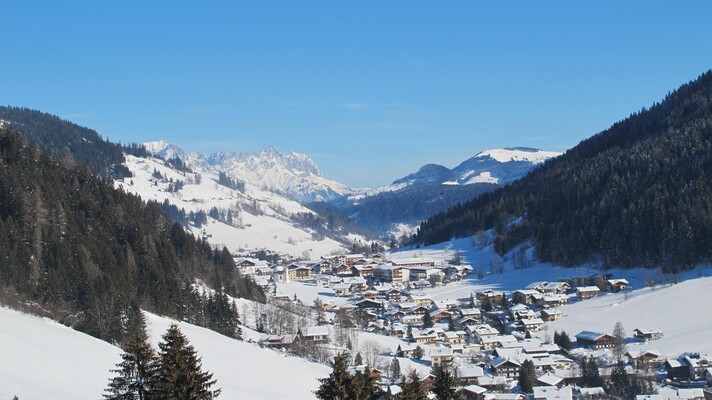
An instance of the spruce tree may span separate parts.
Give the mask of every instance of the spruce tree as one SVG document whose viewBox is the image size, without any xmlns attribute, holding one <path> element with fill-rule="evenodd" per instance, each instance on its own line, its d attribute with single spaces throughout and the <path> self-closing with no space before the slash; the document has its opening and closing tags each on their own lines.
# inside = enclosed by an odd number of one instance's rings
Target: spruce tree
<svg viewBox="0 0 712 400">
<path fill-rule="evenodd" d="M 158 361 L 155 352 L 148 342 L 145 325 L 145 320 L 140 313 L 140 316 L 133 327 L 132 337 L 124 343 L 123 348 L 122 360 L 112 372 L 118 374 L 110 380 L 108 387 L 105 391 L 104 397 L 108 399 L 134 399 L 145 400 L 158 398 L 156 391 L 158 379 Z"/>
<path fill-rule="evenodd" d="M 177 325 L 173 324 L 163 336 L 163 342 L 159 343 L 160 353 L 160 363 L 158 388 L 160 392 L 161 399 L 182 400 L 206 400 L 215 398 L 221 393 L 220 389 L 212 389 L 216 382 L 212 377 L 212 373 L 202 371 L 202 363 L 195 350 Z"/>
<path fill-rule="evenodd" d="M 402 391 L 398 396 L 398 400 L 426 400 L 427 398 L 426 394 L 424 390 L 420 381 L 420 378 L 416 370 L 412 369 L 407 377 L 402 377 L 400 386 Z"/>
<path fill-rule="evenodd" d="M 399 377 L 400 377 L 401 373 L 400 364 L 399 360 L 395 357 L 394 357 L 391 363 L 390 368 L 390 376 L 395 379 Z"/>
<path fill-rule="evenodd" d="M 630 379 L 626 372 L 624 363 L 621 361 L 618 362 L 612 371 L 608 391 L 609 395 L 614 399 L 628 399 L 635 398 L 634 392 L 631 383 Z"/>
<path fill-rule="evenodd" d="M 457 385 L 453 376 L 448 369 L 442 366 L 433 367 L 432 373 L 435 378 L 433 382 L 432 392 L 435 394 L 438 400 L 453 400 L 458 397 L 456 390 Z"/>
<path fill-rule="evenodd" d="M 418 345 L 412 352 L 413 358 L 417 359 L 421 359 L 423 357 L 424 353 L 424 351 L 421 346 Z"/>
<path fill-rule="evenodd" d="M 433 321 L 429 311 L 428 311 L 424 314 L 423 323 L 423 327 L 426 328 L 431 328 L 433 325 Z"/>
<path fill-rule="evenodd" d="M 362 357 L 360 353 L 361 352 L 357 352 L 357 353 L 354 360 L 354 364 L 355 366 L 359 366 L 362 365 L 363 361 L 362 362 Z"/>
<path fill-rule="evenodd" d="M 320 385 L 315 394 L 318 399 L 325 400 L 344 400 L 348 399 L 349 393 L 351 386 L 351 377 L 347 370 L 348 362 L 349 358 L 348 353 L 341 353 L 334 358 L 332 373 L 326 378 L 319 379 Z"/>
<path fill-rule="evenodd" d="M 570 338 L 568 334 L 564 331 L 563 331 L 559 334 L 559 338 L 557 343 L 556 344 L 562 349 L 568 351 L 570 351 L 572 347 L 572 343 Z"/>
<path fill-rule="evenodd" d="M 525 360 L 522 364 L 519 373 L 519 385 L 522 392 L 527 393 L 532 393 L 534 386 L 536 382 L 536 371 L 532 360 Z"/>
</svg>

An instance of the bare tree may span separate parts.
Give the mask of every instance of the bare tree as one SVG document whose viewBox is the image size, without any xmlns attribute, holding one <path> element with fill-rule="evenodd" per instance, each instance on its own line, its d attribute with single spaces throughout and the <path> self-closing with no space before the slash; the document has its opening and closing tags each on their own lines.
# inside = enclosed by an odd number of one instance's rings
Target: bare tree
<svg viewBox="0 0 712 400">
<path fill-rule="evenodd" d="M 612 336 L 614 337 L 614 345 L 612 349 L 612 353 L 616 360 L 620 361 L 626 353 L 626 345 L 625 341 L 626 335 L 622 324 L 619 320 L 615 325 Z"/>
</svg>

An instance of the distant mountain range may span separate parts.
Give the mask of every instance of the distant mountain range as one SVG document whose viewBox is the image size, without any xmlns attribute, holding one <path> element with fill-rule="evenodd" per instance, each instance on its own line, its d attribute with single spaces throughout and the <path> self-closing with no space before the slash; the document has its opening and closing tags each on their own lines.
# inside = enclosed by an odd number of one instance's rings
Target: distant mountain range
<svg viewBox="0 0 712 400">
<path fill-rule="evenodd" d="M 164 141 L 143 143 L 147 150 L 153 154 L 165 159 L 177 157 L 184 161 L 188 166 L 216 174 L 221 171 L 234 178 L 263 189 L 282 194 L 301 202 L 328 201 L 351 192 L 347 186 L 332 180 L 323 177 L 317 165 L 306 155 L 294 152 L 283 154 L 273 146 L 260 151 L 252 153 L 221 152 L 208 155 L 196 152 L 186 153 L 175 145 Z"/>
<path fill-rule="evenodd" d="M 331 201 L 327 204 L 315 204 L 311 206 L 317 209 L 331 208 L 353 219 L 374 234 L 382 237 L 391 235 L 398 237 L 405 233 L 411 233 L 421 221 L 456 204 L 465 202 L 505 184 L 521 178 L 534 168 L 547 160 L 559 155 L 561 153 L 521 147 L 486 150 L 476 154 L 452 169 L 436 164 L 428 164 L 422 167 L 416 172 L 395 181 L 390 185 L 374 189 L 367 189 L 356 191 Z"/>
</svg>

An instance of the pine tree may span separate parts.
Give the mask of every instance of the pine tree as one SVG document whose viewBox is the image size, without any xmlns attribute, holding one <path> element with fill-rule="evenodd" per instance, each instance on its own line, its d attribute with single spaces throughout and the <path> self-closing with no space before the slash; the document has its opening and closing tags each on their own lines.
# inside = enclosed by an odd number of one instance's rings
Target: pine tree
<svg viewBox="0 0 712 400">
<path fill-rule="evenodd" d="M 627 374 L 623 361 L 618 361 L 618 362 L 612 371 L 608 391 L 612 399 L 631 399 L 635 397 L 630 379 Z"/>
<path fill-rule="evenodd" d="M 357 353 L 354 359 L 354 364 L 355 366 L 359 366 L 362 365 L 363 361 L 362 362 L 362 357 L 360 353 L 361 352 L 357 352 Z"/>
<path fill-rule="evenodd" d="M 536 371 L 532 360 L 525 360 L 522 364 L 519 373 L 519 385 L 522 392 L 527 393 L 532 393 L 534 386 L 536 382 Z"/>
<path fill-rule="evenodd" d="M 426 328 L 431 328 L 433 325 L 433 321 L 429 311 L 426 311 L 425 315 L 424 313 L 423 323 L 423 327 Z"/>
<path fill-rule="evenodd" d="M 457 385 L 453 376 L 447 368 L 440 366 L 433 368 L 432 373 L 435 378 L 433 382 L 432 392 L 435 394 L 438 400 L 453 400 L 458 397 L 456 390 Z"/>
<path fill-rule="evenodd" d="M 402 391 L 398 396 L 398 400 L 426 400 L 427 398 L 426 394 L 424 390 L 420 381 L 420 378 L 416 370 L 413 369 L 407 377 L 402 377 L 400 386 Z"/>
<path fill-rule="evenodd" d="M 108 399 L 137 399 L 144 400 L 158 398 L 156 391 L 158 379 L 158 361 L 155 352 L 148 342 L 148 338 L 145 328 L 145 320 L 142 315 L 133 328 L 132 337 L 124 343 L 123 348 L 122 360 L 112 372 L 118 374 L 110 381 L 104 397 Z"/>
<path fill-rule="evenodd" d="M 570 351 L 572 347 L 572 343 L 570 338 L 568 334 L 564 331 L 563 330 L 560 334 L 558 346 L 559 345 L 563 350 Z"/>
<path fill-rule="evenodd" d="M 216 398 L 222 390 L 212 388 L 216 381 L 212 379 L 212 373 L 202 372 L 202 363 L 195 350 L 184 335 L 174 323 L 163 336 L 163 341 L 159 343 L 160 353 L 160 363 L 158 389 L 160 390 L 161 399 L 182 400 L 206 400 Z"/>
<path fill-rule="evenodd" d="M 349 392 L 351 385 L 351 377 L 348 372 L 347 369 L 349 357 L 347 353 L 341 353 L 334 358 L 333 369 L 329 377 L 319 379 L 320 385 L 315 394 L 318 399 L 325 400 L 348 400 Z"/>
</svg>

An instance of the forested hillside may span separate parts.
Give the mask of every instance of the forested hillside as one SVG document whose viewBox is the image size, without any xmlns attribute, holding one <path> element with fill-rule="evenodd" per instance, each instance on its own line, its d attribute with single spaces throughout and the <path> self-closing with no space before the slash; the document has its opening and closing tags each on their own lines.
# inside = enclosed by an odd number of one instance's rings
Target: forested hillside
<svg viewBox="0 0 712 400">
<path fill-rule="evenodd" d="M 0 106 L 0 119 L 9 122 L 14 129 L 19 132 L 31 143 L 38 145 L 45 153 L 70 159 L 80 164 L 89 166 L 98 174 L 106 178 L 117 178 L 127 176 L 128 172 L 123 164 L 124 160 L 123 151 L 138 156 L 144 156 L 148 155 L 143 146 L 135 144 L 124 146 L 106 141 L 95 131 L 64 120 L 56 116 L 38 111 L 25 108 Z"/>
<path fill-rule="evenodd" d="M 414 241 L 429 244 L 473 234 L 480 230 L 496 228 L 498 251 L 503 252 L 522 241 L 531 240 L 536 244 L 536 254 L 542 260 L 568 265 L 575 265 L 591 260 L 600 260 L 606 265 L 662 267 L 669 270 L 675 270 L 712 259 L 712 72 L 707 72 L 694 81 L 683 86 L 649 109 L 644 109 L 604 131 L 582 142 L 565 154 L 535 170 L 520 181 L 437 215 L 422 223 Z"/>
<path fill-rule="evenodd" d="M 223 293 L 264 301 L 264 294 L 252 281 L 238 276 L 230 253 L 226 250 L 213 250 L 207 242 L 197 240 L 178 224 L 170 221 L 155 203 L 146 204 L 138 197 L 113 188 L 111 184 L 91 172 L 86 166 L 67 166 L 63 160 L 45 155 L 38 147 L 28 143 L 18 134 L 6 126 L 0 129 L 0 265 L 0 287 L 4 301 L 30 306 L 102 339 L 117 342 L 123 340 L 128 315 L 139 307 L 162 314 L 204 325 L 233 336 L 240 335 L 227 321 L 235 319 L 236 311 Z M 191 288 L 196 278 L 219 290 L 217 295 L 206 297 Z"/>
</svg>

